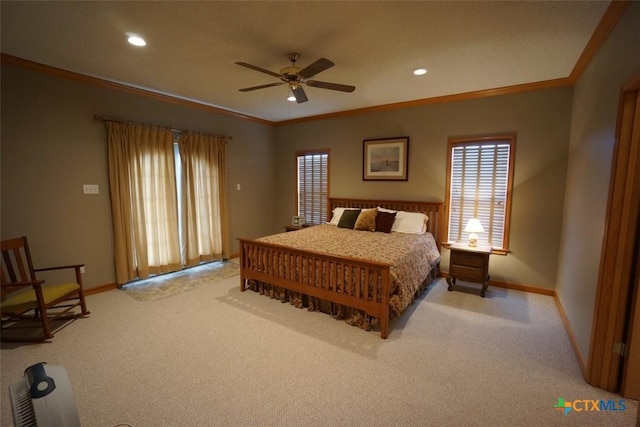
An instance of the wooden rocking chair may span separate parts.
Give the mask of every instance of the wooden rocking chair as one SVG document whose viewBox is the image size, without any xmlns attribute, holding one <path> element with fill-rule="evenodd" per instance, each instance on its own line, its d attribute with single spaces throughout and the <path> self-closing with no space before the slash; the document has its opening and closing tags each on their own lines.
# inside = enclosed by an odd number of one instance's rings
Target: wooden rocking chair
<svg viewBox="0 0 640 427">
<path fill-rule="evenodd" d="M 1 242 L 2 261 L 1 278 L 1 302 L 0 306 L 1 320 L 1 341 L 43 341 L 53 337 L 52 322 L 60 320 L 67 320 L 90 315 L 85 302 L 81 271 L 82 264 L 34 269 L 26 237 L 20 237 Z M 36 279 L 35 272 L 39 271 L 60 270 L 75 269 L 75 282 L 43 285 L 45 281 Z M 41 329 L 43 334 L 34 335 L 23 332 L 9 334 L 10 330 L 23 331 L 34 328 Z M 79 312 L 75 307 L 81 308 Z M 59 326 L 65 326 L 65 322 Z"/>
</svg>

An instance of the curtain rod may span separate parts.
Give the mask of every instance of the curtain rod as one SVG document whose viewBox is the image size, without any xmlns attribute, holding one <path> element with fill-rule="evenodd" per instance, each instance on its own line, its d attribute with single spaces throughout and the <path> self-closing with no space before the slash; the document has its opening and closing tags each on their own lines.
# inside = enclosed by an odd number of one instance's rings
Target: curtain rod
<svg viewBox="0 0 640 427">
<path fill-rule="evenodd" d="M 114 118 L 98 115 L 94 115 L 94 119 L 105 122 L 111 122 L 125 124 L 147 124 L 143 123 L 132 121 Z M 169 126 L 160 126 L 158 127 L 163 127 L 168 129 L 173 132 L 181 134 L 190 131 L 172 128 Z M 230 136 L 220 135 L 215 135 L 232 141 L 233 137 Z M 153 126 L 157 126 L 159 125 L 151 125 Z"/>
</svg>

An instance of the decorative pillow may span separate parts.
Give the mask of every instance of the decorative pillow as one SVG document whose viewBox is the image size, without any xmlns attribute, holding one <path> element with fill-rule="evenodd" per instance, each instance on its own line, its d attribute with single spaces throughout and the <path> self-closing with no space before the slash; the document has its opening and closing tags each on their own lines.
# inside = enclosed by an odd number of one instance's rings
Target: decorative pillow
<svg viewBox="0 0 640 427">
<path fill-rule="evenodd" d="M 354 226 L 354 230 L 375 231 L 376 227 L 377 208 L 370 209 L 363 209 L 359 215 Z"/>
<path fill-rule="evenodd" d="M 391 213 L 395 213 L 397 212 L 396 210 L 392 210 L 380 207 L 381 206 L 377 206 L 378 211 L 381 212 Z"/>
<path fill-rule="evenodd" d="M 337 226 L 344 211 L 347 210 L 358 210 L 355 208 L 351 208 L 337 207 L 333 209 L 333 214 L 332 218 L 329 222 L 329 224 L 335 225 Z"/>
<path fill-rule="evenodd" d="M 350 210 L 345 210 L 342 214 L 338 223 L 338 227 L 343 228 L 353 229 L 356 222 L 361 211 L 360 209 L 348 209 Z"/>
<path fill-rule="evenodd" d="M 428 221 L 428 217 L 424 214 L 415 212 L 398 211 L 391 232 L 397 232 L 413 234 L 424 234 L 426 231 L 426 222 Z"/>
<path fill-rule="evenodd" d="M 378 210 L 375 220 L 375 231 L 385 232 L 386 233 L 390 233 L 396 217 L 396 212 L 387 212 Z"/>
</svg>

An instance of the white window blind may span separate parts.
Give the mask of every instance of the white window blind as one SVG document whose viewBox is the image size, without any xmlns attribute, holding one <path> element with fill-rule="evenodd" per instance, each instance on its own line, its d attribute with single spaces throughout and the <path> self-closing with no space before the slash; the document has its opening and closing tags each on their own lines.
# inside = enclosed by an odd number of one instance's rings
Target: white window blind
<svg viewBox="0 0 640 427">
<path fill-rule="evenodd" d="M 449 224 L 448 241 L 453 242 L 467 241 L 469 234 L 463 230 L 471 218 L 478 218 L 484 229 L 485 233 L 478 233 L 478 243 L 491 245 L 495 249 L 507 249 L 505 235 L 508 217 L 509 178 L 512 140 L 508 139 L 485 142 L 473 142 L 455 143 L 451 145 L 451 164 L 449 204 Z"/>
<path fill-rule="evenodd" d="M 323 151 L 321 152 L 298 153 L 297 160 L 297 168 L 298 172 L 297 183 L 298 216 L 304 217 L 307 224 L 319 224 L 327 221 L 327 204 L 329 171 L 328 173 L 329 153 Z"/>
</svg>

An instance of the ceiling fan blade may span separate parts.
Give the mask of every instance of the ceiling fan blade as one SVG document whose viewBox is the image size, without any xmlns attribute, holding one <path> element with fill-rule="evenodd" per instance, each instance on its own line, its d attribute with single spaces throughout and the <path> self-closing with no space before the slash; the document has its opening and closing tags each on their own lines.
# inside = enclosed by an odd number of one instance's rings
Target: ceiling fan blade
<svg viewBox="0 0 640 427">
<path fill-rule="evenodd" d="M 305 79 L 313 76 L 335 65 L 333 62 L 325 58 L 321 58 L 316 61 L 300 71 L 298 74 Z"/>
<path fill-rule="evenodd" d="M 304 82 L 309 86 L 339 91 L 346 92 L 352 92 L 355 90 L 355 86 L 339 84 L 320 81 L 312 80 Z"/>
<path fill-rule="evenodd" d="M 279 74 L 254 65 L 242 62 L 236 62 L 237 65 L 240 65 L 254 70 L 257 71 L 268 74 L 277 78 L 281 78 L 281 75 Z"/>
<path fill-rule="evenodd" d="M 240 89 L 239 90 L 239 91 L 246 92 L 255 90 L 260 89 L 276 86 L 282 85 L 285 83 L 281 82 L 276 82 L 278 83 L 274 83 L 262 85 L 251 87 Z"/>
<path fill-rule="evenodd" d="M 299 85 L 291 89 L 296 99 L 297 104 L 298 103 L 303 103 L 308 101 L 308 99 L 304 90 L 301 85 Z"/>
</svg>

